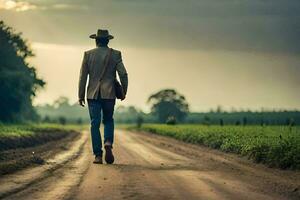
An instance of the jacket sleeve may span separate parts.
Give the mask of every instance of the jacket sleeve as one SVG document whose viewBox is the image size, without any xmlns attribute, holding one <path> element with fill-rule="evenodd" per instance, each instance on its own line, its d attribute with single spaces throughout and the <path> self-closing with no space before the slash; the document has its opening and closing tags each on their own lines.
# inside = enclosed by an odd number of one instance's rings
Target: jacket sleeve
<svg viewBox="0 0 300 200">
<path fill-rule="evenodd" d="M 84 99 L 85 97 L 85 93 L 86 85 L 88 74 L 88 65 L 87 58 L 87 54 L 85 51 L 84 55 L 81 68 L 80 71 L 79 81 L 78 98 L 80 99 Z"/>
<path fill-rule="evenodd" d="M 116 69 L 121 82 L 121 84 L 124 90 L 125 94 L 127 94 L 128 84 L 128 76 L 127 71 L 123 63 L 122 59 L 121 52 L 118 52 L 117 61 Z"/>
</svg>

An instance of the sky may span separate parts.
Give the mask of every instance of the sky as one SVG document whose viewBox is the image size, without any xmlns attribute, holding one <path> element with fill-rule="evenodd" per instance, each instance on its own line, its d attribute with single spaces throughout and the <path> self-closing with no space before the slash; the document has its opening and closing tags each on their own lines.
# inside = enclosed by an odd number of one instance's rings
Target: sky
<svg viewBox="0 0 300 200">
<path fill-rule="evenodd" d="M 146 0 L 34 0 L 26 1 L 0 0 L 0 20 L 13 27 L 30 41 L 31 46 L 37 56 L 29 60 L 37 69 L 39 74 L 47 83 L 46 88 L 40 92 L 34 100 L 35 104 L 51 103 L 60 96 L 67 96 L 72 102 L 76 102 L 79 71 L 84 51 L 95 47 L 95 43 L 87 36 L 96 32 L 98 28 L 107 29 L 116 37 L 109 43 L 111 47 L 120 50 L 129 75 L 129 88 L 126 101 L 118 102 L 118 105 L 133 105 L 148 111 L 149 107 L 146 102 L 150 94 L 166 88 L 173 88 L 185 96 L 190 106 L 191 111 L 206 111 L 219 105 L 226 109 L 234 108 L 260 110 L 261 108 L 276 109 L 300 109 L 300 94 L 299 90 L 300 80 L 300 0 L 294 0 Z"/>
</svg>

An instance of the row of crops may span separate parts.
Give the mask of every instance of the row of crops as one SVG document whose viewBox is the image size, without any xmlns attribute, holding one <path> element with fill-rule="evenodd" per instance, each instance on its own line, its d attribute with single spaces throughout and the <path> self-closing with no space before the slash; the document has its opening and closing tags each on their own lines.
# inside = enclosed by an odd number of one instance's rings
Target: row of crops
<svg viewBox="0 0 300 200">
<path fill-rule="evenodd" d="M 284 169 L 300 169 L 300 127 L 274 126 L 216 126 L 194 125 L 177 125 L 173 126 L 169 125 L 145 124 L 140 128 L 142 130 L 166 136 L 169 136 L 183 141 L 191 143 L 204 145 L 212 148 L 219 149 L 226 152 L 230 152 L 240 154 L 248 157 L 256 162 L 265 164 L 271 167 L 276 167 Z"/>
<path fill-rule="evenodd" d="M 30 147 L 46 143 L 46 142 L 58 140 L 64 138 L 75 131 L 80 130 L 85 126 L 71 125 L 66 125 L 66 126 L 55 124 L 0 124 L 0 152 L 5 150 Z"/>
</svg>

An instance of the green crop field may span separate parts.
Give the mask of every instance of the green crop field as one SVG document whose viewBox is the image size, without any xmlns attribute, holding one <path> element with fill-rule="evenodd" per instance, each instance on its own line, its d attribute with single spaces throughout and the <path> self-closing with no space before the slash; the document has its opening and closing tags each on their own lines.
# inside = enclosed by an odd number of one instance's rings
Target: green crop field
<svg viewBox="0 0 300 200">
<path fill-rule="evenodd" d="M 80 130 L 84 128 L 84 126 L 74 125 L 70 125 L 48 124 L 20 124 L 16 125 L 12 124 L 10 125 L 4 124 L 0 124 L 0 151 L 11 149 L 29 147 L 34 146 L 45 143 L 51 141 L 58 140 L 65 137 L 69 134 Z"/>
<path fill-rule="evenodd" d="M 17 137 L 32 136 L 41 132 L 56 131 L 65 131 L 78 130 L 83 128 L 85 126 L 75 125 L 70 125 L 50 124 L 4 124 L 0 124 L 0 138 L 7 137 Z"/>
<path fill-rule="evenodd" d="M 274 126 L 216 126 L 194 125 L 173 125 L 144 124 L 140 129 L 145 131 L 175 138 L 186 142 L 204 145 L 213 148 L 222 150 L 222 151 L 235 153 L 247 156 L 257 162 L 266 164 L 272 167 L 276 167 L 284 169 L 288 168 L 293 169 L 300 169 L 300 127 Z M 129 129 L 134 129 L 133 127 L 129 127 Z"/>
</svg>

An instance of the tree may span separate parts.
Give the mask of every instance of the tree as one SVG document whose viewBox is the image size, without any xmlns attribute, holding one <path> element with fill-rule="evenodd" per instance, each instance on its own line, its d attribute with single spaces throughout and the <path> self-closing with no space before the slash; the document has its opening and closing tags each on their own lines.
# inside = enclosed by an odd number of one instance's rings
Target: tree
<svg viewBox="0 0 300 200">
<path fill-rule="evenodd" d="M 210 118 L 206 115 L 205 114 L 203 124 L 208 125 L 210 125 Z"/>
<path fill-rule="evenodd" d="M 62 96 L 60 97 L 54 101 L 53 106 L 56 108 L 64 107 L 68 107 L 70 106 L 69 99 L 66 97 Z"/>
<path fill-rule="evenodd" d="M 51 121 L 50 117 L 47 115 L 46 115 L 43 120 L 44 123 L 50 123 Z"/>
<path fill-rule="evenodd" d="M 219 124 L 220 122 L 220 126 L 224 126 L 224 122 L 223 119 L 220 119 Z"/>
<path fill-rule="evenodd" d="M 83 123 L 82 118 L 78 118 L 76 123 L 80 125 Z"/>
<path fill-rule="evenodd" d="M 143 124 L 144 120 L 142 116 L 143 115 L 139 115 L 137 118 L 136 123 L 138 128 L 141 128 L 142 124 Z"/>
<path fill-rule="evenodd" d="M 223 111 L 223 109 L 221 105 L 218 105 L 216 109 L 217 114 L 218 113 L 222 113 Z"/>
<path fill-rule="evenodd" d="M 65 125 L 67 121 L 65 117 L 64 116 L 60 116 L 58 119 L 58 122 L 63 125 Z"/>
<path fill-rule="evenodd" d="M 248 122 L 247 117 L 243 117 L 243 124 L 244 126 L 247 125 Z"/>
<path fill-rule="evenodd" d="M 44 86 L 45 82 L 41 79 L 37 77 L 36 69 L 27 62 L 27 58 L 34 56 L 32 51 L 28 45 L 27 41 L 22 38 L 20 33 L 16 33 L 12 28 L 5 25 L 3 21 L 0 21 L 0 91 L 1 95 L 0 106 L 0 121 L 7 122 L 12 122 L 26 120 L 32 120 L 37 119 L 37 115 L 32 105 L 32 98 L 36 95 L 36 91 Z"/>
<path fill-rule="evenodd" d="M 168 118 L 172 116 L 176 118 L 176 121 L 182 122 L 185 118 L 187 114 L 189 111 L 189 107 L 187 102 L 184 96 L 178 93 L 173 89 L 165 89 L 151 95 L 148 99 L 148 103 L 152 104 L 151 105 L 151 112 L 157 116 L 160 123 L 165 123 Z"/>
</svg>

